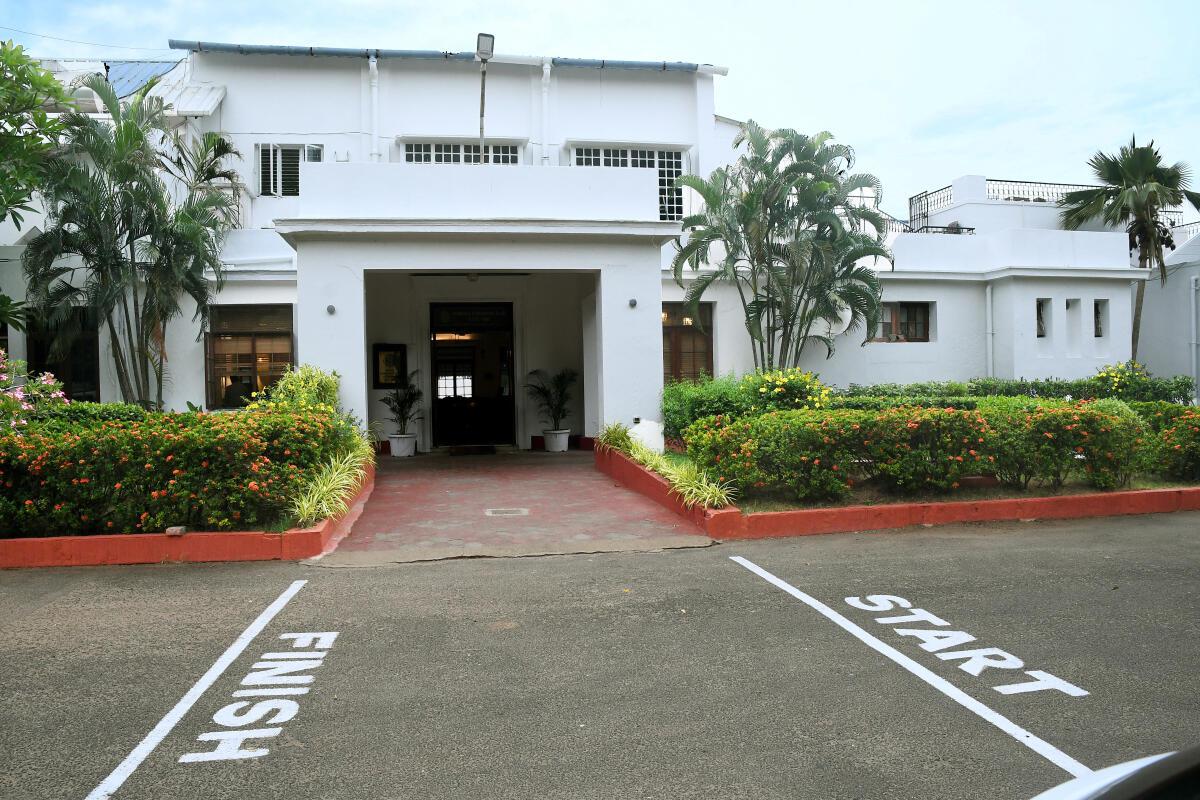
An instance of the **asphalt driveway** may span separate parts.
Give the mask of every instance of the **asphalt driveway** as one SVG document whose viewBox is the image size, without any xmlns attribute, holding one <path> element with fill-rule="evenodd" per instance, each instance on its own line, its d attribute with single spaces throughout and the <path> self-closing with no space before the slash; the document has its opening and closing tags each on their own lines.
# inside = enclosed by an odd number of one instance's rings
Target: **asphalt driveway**
<svg viewBox="0 0 1200 800">
<path fill-rule="evenodd" d="M 896 798 L 1025 798 L 1085 770 L 1199 743 L 1200 513 L 1077 522 L 971 526 L 876 534 L 822 536 L 656 552 L 449 561 L 361 568 L 271 564 L 126 567 L 0 573 L 0 617 L 8 658 L 0 676 L 0 796 L 18 798 L 296 798 Z"/>
</svg>

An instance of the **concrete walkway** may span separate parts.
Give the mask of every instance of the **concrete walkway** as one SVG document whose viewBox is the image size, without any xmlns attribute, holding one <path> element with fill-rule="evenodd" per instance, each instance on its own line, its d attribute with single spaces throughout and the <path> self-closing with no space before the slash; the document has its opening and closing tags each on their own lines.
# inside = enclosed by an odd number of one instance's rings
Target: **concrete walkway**
<svg viewBox="0 0 1200 800">
<path fill-rule="evenodd" d="M 591 453 L 504 452 L 486 456 L 425 455 L 409 459 L 380 458 L 373 494 L 351 532 L 334 553 L 312 562 L 333 568 L 466 557 L 494 557 L 651 550 L 706 546 L 713 543 L 690 523 L 649 500 L 618 485 L 594 468 Z"/>
</svg>

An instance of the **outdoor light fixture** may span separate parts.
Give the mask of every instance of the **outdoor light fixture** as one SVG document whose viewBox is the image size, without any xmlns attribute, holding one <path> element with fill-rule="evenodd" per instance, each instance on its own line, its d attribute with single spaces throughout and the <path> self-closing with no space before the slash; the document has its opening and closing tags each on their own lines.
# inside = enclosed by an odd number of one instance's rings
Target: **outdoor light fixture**
<svg viewBox="0 0 1200 800">
<path fill-rule="evenodd" d="M 331 304 L 332 305 L 327 305 L 327 306 L 326 310 L 328 314 L 333 315 L 336 311 L 336 310 L 335 306 Z"/>
<path fill-rule="evenodd" d="M 632 308 L 636 308 L 637 304 L 637 299 L 635 298 L 631 298 L 628 302 L 629 307 Z"/>
<path fill-rule="evenodd" d="M 486 61 L 492 58 L 494 51 L 494 43 L 495 39 L 494 35 L 480 32 L 477 36 L 476 57 L 482 61 Z"/>
<path fill-rule="evenodd" d="M 479 128 L 479 165 L 485 164 L 484 122 L 485 114 L 485 103 L 486 69 L 488 60 L 493 57 L 495 37 L 491 34 L 479 33 L 477 36 L 476 57 L 480 62 L 481 70 Z"/>
</svg>

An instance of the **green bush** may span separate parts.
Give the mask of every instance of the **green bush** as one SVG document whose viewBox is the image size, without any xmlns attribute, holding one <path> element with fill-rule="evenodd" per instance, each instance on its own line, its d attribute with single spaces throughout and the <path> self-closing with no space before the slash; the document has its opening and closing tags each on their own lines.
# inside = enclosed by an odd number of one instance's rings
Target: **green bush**
<svg viewBox="0 0 1200 800">
<path fill-rule="evenodd" d="M 1188 410 L 1174 419 L 1173 424 L 1161 431 L 1162 463 L 1162 471 L 1169 477 L 1179 480 L 1200 481 L 1200 411 Z"/>
<path fill-rule="evenodd" d="M 731 418 L 717 416 L 696 421 L 685 433 L 689 457 L 721 482 L 729 481 L 743 493 L 749 495 L 785 492 L 800 499 L 828 499 L 843 497 L 851 488 L 859 450 L 860 428 L 873 415 L 869 412 L 841 410 L 821 411 L 802 410 L 770 413 L 755 417 Z"/>
<path fill-rule="evenodd" d="M 1186 413 L 1195 409 L 1196 407 L 1164 401 L 1129 401 L 1128 406 L 1140 416 L 1151 431 L 1158 433 L 1168 427 L 1172 427 L 1175 421 Z"/>
<path fill-rule="evenodd" d="M 50 424 L 58 424 L 69 427 L 82 424 L 87 425 L 108 421 L 139 421 L 145 419 L 148 412 L 138 405 L 125 403 L 99 403 L 75 401 L 68 404 L 41 406 L 30 412 L 27 417 L 29 421 L 38 423 L 43 426 Z"/>
<path fill-rule="evenodd" d="M 906 406 L 953 408 L 968 410 L 976 408 L 980 398 L 961 396 L 904 396 L 832 395 L 828 402 L 828 408 L 833 409 L 867 410 L 879 411 Z"/>
<path fill-rule="evenodd" d="M 903 407 L 878 413 L 867 428 L 869 444 L 868 453 L 873 471 L 890 490 L 902 493 L 929 491 L 948 491 L 959 488 L 961 477 L 980 474 L 988 469 L 993 432 L 983 414 L 973 410 Z"/>
<path fill-rule="evenodd" d="M 662 409 L 665 437 L 669 439 L 680 439 L 684 429 L 700 418 L 718 415 L 736 417 L 750 412 L 751 405 L 738 380 L 732 377 L 706 378 L 696 382 L 686 381 L 673 382 L 665 385 L 663 390 Z"/>
<path fill-rule="evenodd" d="M 339 376 L 337 372 L 326 372 L 312 365 L 300 365 L 285 372 L 277 382 L 264 392 L 257 394 L 250 408 L 313 408 L 335 412 L 339 406 Z"/>
<path fill-rule="evenodd" d="M 0 431 L 0 533 L 21 536 L 150 532 L 181 524 L 192 529 L 251 529 L 276 522 L 309 479 L 332 455 L 348 450 L 345 420 L 334 415 L 294 411 L 264 411 L 220 414 L 147 414 L 144 419 L 81 422 L 67 432 L 58 424 Z"/>
</svg>

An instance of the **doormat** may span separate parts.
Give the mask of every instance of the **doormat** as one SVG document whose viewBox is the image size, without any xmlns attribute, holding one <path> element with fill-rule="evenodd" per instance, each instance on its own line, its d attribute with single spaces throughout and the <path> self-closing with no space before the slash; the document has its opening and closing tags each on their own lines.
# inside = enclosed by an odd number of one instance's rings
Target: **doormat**
<svg viewBox="0 0 1200 800">
<path fill-rule="evenodd" d="M 491 455 L 496 453 L 496 448 L 492 445 L 459 445 L 455 446 L 449 446 L 448 451 L 449 455 L 453 456 L 472 455 Z"/>
</svg>

